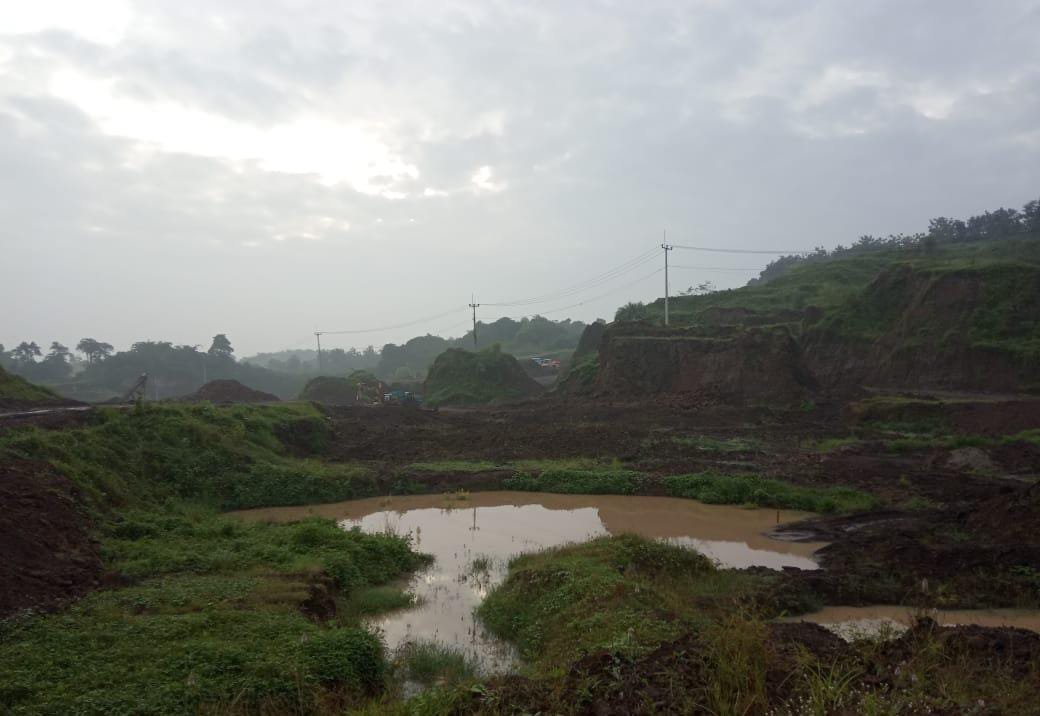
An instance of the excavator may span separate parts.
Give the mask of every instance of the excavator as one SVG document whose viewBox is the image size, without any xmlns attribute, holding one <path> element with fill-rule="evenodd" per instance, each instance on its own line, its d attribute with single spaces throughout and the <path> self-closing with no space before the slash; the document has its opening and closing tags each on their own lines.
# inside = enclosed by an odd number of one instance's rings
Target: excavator
<svg viewBox="0 0 1040 716">
<path fill-rule="evenodd" d="M 131 388 L 127 392 L 123 398 L 123 402 L 128 403 L 134 403 L 145 398 L 148 378 L 148 373 L 142 373 Z"/>
</svg>

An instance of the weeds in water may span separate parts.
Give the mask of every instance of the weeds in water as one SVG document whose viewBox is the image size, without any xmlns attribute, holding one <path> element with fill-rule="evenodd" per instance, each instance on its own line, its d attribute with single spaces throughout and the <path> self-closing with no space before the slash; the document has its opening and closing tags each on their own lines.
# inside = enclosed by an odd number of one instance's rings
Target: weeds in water
<svg viewBox="0 0 1040 716">
<path fill-rule="evenodd" d="M 480 665 L 458 648 L 426 640 L 420 640 L 403 644 L 396 653 L 395 664 L 404 678 L 426 686 L 437 685 L 452 685 L 474 679 L 480 672 Z"/>
</svg>

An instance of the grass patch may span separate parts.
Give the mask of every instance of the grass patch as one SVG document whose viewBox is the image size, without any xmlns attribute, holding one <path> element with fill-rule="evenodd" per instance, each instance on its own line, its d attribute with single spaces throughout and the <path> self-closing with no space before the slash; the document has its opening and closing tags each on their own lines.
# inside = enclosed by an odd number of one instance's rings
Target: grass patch
<svg viewBox="0 0 1040 716">
<path fill-rule="evenodd" d="M 613 494 L 630 495 L 642 492 L 650 479 L 641 473 L 625 470 L 609 469 L 591 470 L 569 469 L 548 469 L 536 474 L 518 473 L 504 481 L 504 488 L 511 490 L 560 493 L 569 494 Z"/>
<path fill-rule="evenodd" d="M 571 661 L 590 651 L 605 649 L 631 655 L 643 653 L 689 629 L 708 624 L 715 609 L 760 585 L 762 578 L 733 571 L 718 570 L 709 559 L 689 549 L 632 535 L 621 535 L 521 556 L 512 561 L 508 578 L 490 594 L 478 610 L 483 622 L 496 634 L 515 643 L 538 672 L 562 671 Z"/>
<path fill-rule="evenodd" d="M 879 502 L 872 496 L 854 489 L 843 487 L 815 488 L 802 487 L 753 475 L 728 475 L 710 472 L 664 477 L 665 490 L 671 496 L 695 499 L 710 504 L 742 504 L 765 507 L 795 509 L 823 513 L 856 511 L 871 509 Z"/>
<path fill-rule="evenodd" d="M 140 581 L 135 586 L 93 593 L 64 613 L 11 620 L 0 625 L 0 709 L 6 713 L 142 713 L 175 714 L 193 712 L 207 706 L 235 703 L 240 707 L 314 712 L 326 698 L 359 699 L 382 688 L 386 665 L 380 641 L 345 614 L 332 626 L 319 626 L 299 611 L 319 573 L 329 575 L 340 590 L 374 608 L 387 602 L 373 599 L 371 587 L 389 582 L 425 563 L 402 538 L 340 530 L 332 520 L 311 519 L 291 524 L 250 523 L 216 515 L 209 508 L 183 508 L 173 503 L 165 513 L 132 512 L 106 528 L 102 547 L 109 566 Z"/>
<path fill-rule="evenodd" d="M 108 513 L 112 508 L 154 507 L 171 498 L 182 498 L 226 509 L 339 501 L 373 495 L 376 491 L 375 476 L 366 468 L 292 457 L 286 443 L 297 449 L 320 450 L 328 442 L 331 430 L 317 409 L 305 404 L 218 407 L 210 405 L 143 404 L 132 410 L 99 409 L 89 425 L 66 430 L 47 430 L 31 427 L 8 431 L 0 437 L 0 459 L 32 459 L 48 461 L 83 488 L 88 505 L 95 513 Z"/>
<path fill-rule="evenodd" d="M 8 372 L 0 366 L 0 401 L 25 402 L 43 402 L 60 400 L 59 396 L 47 388 L 30 382 L 21 377 Z"/>
<path fill-rule="evenodd" d="M 475 473 L 503 469 L 508 469 L 508 465 L 503 465 L 489 461 L 469 461 L 457 460 L 455 461 L 440 461 L 411 463 L 404 468 L 405 471 L 439 473 Z"/>
<path fill-rule="evenodd" d="M 353 618 L 388 612 L 415 606 L 417 602 L 414 594 L 395 586 L 386 585 L 365 588 L 355 591 L 341 606 L 340 614 Z"/>
<path fill-rule="evenodd" d="M 809 444 L 809 448 L 819 453 L 827 453 L 834 452 L 848 446 L 857 445 L 861 442 L 859 438 L 854 436 L 829 438 L 813 441 Z"/>
<path fill-rule="evenodd" d="M 479 664 L 469 657 L 461 649 L 432 641 L 421 640 L 404 644 L 397 652 L 395 662 L 402 676 L 406 679 L 427 686 L 437 685 L 444 686 L 456 684 L 474 679 L 480 672 Z"/>
<path fill-rule="evenodd" d="M 733 438 L 721 439 L 708 436 L 673 436 L 670 440 L 675 444 L 696 449 L 703 452 L 724 453 L 741 453 L 757 451 L 760 447 L 760 443 L 756 440 L 744 438 Z"/>
</svg>

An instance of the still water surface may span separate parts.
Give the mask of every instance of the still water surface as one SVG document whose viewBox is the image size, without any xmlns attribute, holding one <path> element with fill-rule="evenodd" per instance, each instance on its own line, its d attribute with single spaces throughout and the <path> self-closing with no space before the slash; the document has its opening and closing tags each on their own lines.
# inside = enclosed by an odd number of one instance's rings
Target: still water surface
<svg viewBox="0 0 1040 716">
<path fill-rule="evenodd" d="M 786 566 L 816 569 L 811 556 L 823 543 L 797 543 L 774 540 L 764 534 L 778 524 L 805 518 L 808 512 L 709 505 L 690 500 L 662 497 L 571 495 L 518 492 L 480 492 L 461 499 L 448 495 L 398 496 L 292 508 L 268 508 L 240 512 L 246 518 L 281 521 L 295 520 L 312 515 L 336 519 L 346 529 L 357 527 L 366 532 L 391 532 L 411 535 L 415 549 L 434 555 L 434 564 L 412 577 L 409 588 L 417 596 L 417 605 L 373 620 L 392 649 L 409 640 L 431 639 L 463 649 L 490 670 L 507 668 L 515 658 L 511 648 L 488 634 L 473 613 L 489 590 L 505 578 L 509 559 L 515 555 L 610 534 L 634 533 L 692 547 L 728 567 L 764 566 L 778 570 Z"/>
</svg>

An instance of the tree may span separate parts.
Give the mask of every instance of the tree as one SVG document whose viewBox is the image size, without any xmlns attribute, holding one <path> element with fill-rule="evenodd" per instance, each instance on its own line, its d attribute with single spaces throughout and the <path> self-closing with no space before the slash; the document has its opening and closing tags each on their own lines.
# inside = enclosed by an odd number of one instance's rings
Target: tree
<svg viewBox="0 0 1040 716">
<path fill-rule="evenodd" d="M 11 351 L 12 358 L 19 364 L 24 366 L 35 363 L 35 358 L 42 355 L 40 347 L 34 342 L 23 342 Z"/>
<path fill-rule="evenodd" d="M 1024 230 L 1032 232 L 1040 232 L 1040 200 L 1033 200 L 1024 205 L 1021 215 Z"/>
<path fill-rule="evenodd" d="M 64 363 L 68 362 L 70 355 L 68 347 L 54 340 L 51 345 L 47 356 L 45 360 L 59 361 Z"/>
<path fill-rule="evenodd" d="M 681 291 L 680 294 L 685 296 L 694 295 L 706 295 L 717 291 L 716 285 L 710 281 L 706 281 L 694 287 L 692 286 L 685 291 Z"/>
<path fill-rule="evenodd" d="M 641 302 L 630 302 L 616 310 L 615 321 L 636 321 L 648 319 L 651 316 L 647 306 Z"/>
<path fill-rule="evenodd" d="M 208 352 L 211 357 L 233 360 L 233 348 L 229 340 L 225 334 L 217 334 L 214 338 Z"/>
<path fill-rule="evenodd" d="M 75 349 L 86 355 L 90 364 L 104 359 L 110 356 L 114 349 L 112 345 L 108 343 L 98 341 L 92 338 L 84 338 L 79 341 Z"/>
</svg>

